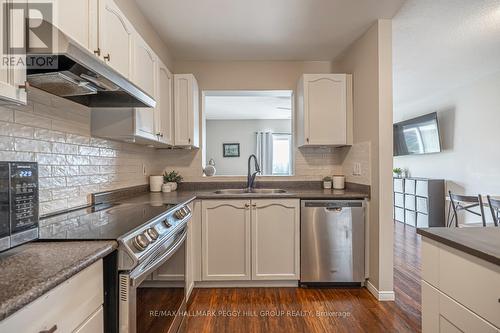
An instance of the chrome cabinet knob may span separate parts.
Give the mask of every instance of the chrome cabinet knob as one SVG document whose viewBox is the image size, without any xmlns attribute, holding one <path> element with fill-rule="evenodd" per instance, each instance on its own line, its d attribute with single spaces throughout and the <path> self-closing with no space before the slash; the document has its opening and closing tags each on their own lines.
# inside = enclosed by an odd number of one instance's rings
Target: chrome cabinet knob
<svg viewBox="0 0 500 333">
<path fill-rule="evenodd" d="M 155 228 L 150 228 L 146 230 L 147 235 L 154 241 L 158 240 L 159 234 Z"/>
<path fill-rule="evenodd" d="M 137 250 L 142 251 L 146 249 L 146 248 L 150 243 L 149 239 L 143 234 L 139 234 L 141 235 L 137 235 L 133 240 L 133 244 Z"/>
<path fill-rule="evenodd" d="M 184 209 L 182 208 L 178 210 L 175 213 L 175 217 L 178 219 L 182 219 L 187 215 Z"/>
<path fill-rule="evenodd" d="M 168 222 L 168 220 L 165 220 L 164 223 L 167 228 L 170 228 L 172 226 L 171 223 Z"/>
</svg>

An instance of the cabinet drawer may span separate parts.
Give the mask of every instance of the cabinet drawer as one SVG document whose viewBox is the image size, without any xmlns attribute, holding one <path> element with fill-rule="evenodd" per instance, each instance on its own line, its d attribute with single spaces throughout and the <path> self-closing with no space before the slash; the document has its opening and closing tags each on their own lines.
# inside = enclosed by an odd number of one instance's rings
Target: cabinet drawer
<svg viewBox="0 0 500 333">
<path fill-rule="evenodd" d="M 395 211 L 394 216 L 395 214 L 395 220 L 399 221 L 404 223 L 405 219 L 404 221 L 405 216 L 404 209 L 402 208 L 395 207 Z"/>
<path fill-rule="evenodd" d="M 399 207 L 404 208 L 404 195 L 401 193 L 395 193 L 394 196 L 394 202 L 396 207 Z"/>
<path fill-rule="evenodd" d="M 428 213 L 428 205 L 427 198 L 419 197 L 417 197 L 416 200 L 416 210 L 421 213 Z"/>
<path fill-rule="evenodd" d="M 417 212 L 416 226 L 419 228 L 426 228 L 429 226 L 428 221 L 428 215 L 426 214 L 421 213 Z"/>
<path fill-rule="evenodd" d="M 397 192 L 403 193 L 404 191 L 404 179 L 395 179 L 397 178 L 393 179 L 394 185 L 394 191 Z"/>
<path fill-rule="evenodd" d="M 404 192 L 408 194 L 415 194 L 415 180 L 409 179 L 405 179 L 404 184 Z"/>
<path fill-rule="evenodd" d="M 405 223 L 409 225 L 414 226 L 416 225 L 416 213 L 415 211 L 405 210 Z"/>
<path fill-rule="evenodd" d="M 100 260 L 69 279 L 44 295 L 40 297 L 0 323 L 0 332 L 12 332 L 35 333 L 49 329 L 57 325 L 57 332 L 73 332 L 103 304 L 103 279 L 102 260 Z"/>
<path fill-rule="evenodd" d="M 415 210 L 416 206 L 415 200 L 415 196 L 411 195 L 405 194 L 405 209 L 411 210 Z"/>
<path fill-rule="evenodd" d="M 439 293 L 439 320 L 440 332 L 463 332 L 486 333 L 498 333 L 497 329 L 492 325 L 468 309 L 442 293 Z"/>
<path fill-rule="evenodd" d="M 494 265 L 490 263 L 462 252 L 440 244 L 439 263 L 439 285 L 438 287 L 441 291 L 465 306 L 494 325 L 500 328 L 500 302 L 498 301 L 500 297 L 500 266 Z"/>
<path fill-rule="evenodd" d="M 417 180 L 416 183 L 416 190 L 415 188 L 416 195 L 426 197 L 428 197 L 428 181 L 421 180 Z"/>
</svg>

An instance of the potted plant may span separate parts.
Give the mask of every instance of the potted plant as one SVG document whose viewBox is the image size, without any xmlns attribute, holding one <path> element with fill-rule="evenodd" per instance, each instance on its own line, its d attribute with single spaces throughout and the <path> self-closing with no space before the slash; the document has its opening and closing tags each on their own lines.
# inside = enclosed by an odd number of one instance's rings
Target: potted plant
<svg viewBox="0 0 500 333">
<path fill-rule="evenodd" d="M 173 170 L 173 171 L 164 173 L 163 178 L 164 184 L 168 185 L 171 187 L 172 191 L 175 191 L 177 189 L 178 183 L 182 182 L 183 178 L 177 171 Z"/>
<path fill-rule="evenodd" d="M 332 177 L 328 176 L 323 178 L 323 188 L 326 189 L 331 189 L 332 187 Z"/>
<path fill-rule="evenodd" d="M 397 178 L 401 178 L 403 171 L 401 168 L 393 168 L 393 173 Z"/>
</svg>

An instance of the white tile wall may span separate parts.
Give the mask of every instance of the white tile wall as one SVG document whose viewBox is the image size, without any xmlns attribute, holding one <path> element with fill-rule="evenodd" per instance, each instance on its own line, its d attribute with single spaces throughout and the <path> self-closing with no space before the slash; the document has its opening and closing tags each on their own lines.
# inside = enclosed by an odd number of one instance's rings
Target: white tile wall
<svg viewBox="0 0 500 333">
<path fill-rule="evenodd" d="M 162 172 L 164 162 L 157 158 L 155 151 L 146 147 L 95 138 L 90 137 L 90 109 L 53 96 L 32 88 L 29 93 L 29 102 L 27 106 L 0 106 L 0 161 L 37 161 L 39 165 L 40 189 L 40 212 L 44 214 L 89 203 L 90 193 L 106 190 L 148 183 L 148 177 L 143 175 L 143 163 L 149 173 Z"/>
</svg>

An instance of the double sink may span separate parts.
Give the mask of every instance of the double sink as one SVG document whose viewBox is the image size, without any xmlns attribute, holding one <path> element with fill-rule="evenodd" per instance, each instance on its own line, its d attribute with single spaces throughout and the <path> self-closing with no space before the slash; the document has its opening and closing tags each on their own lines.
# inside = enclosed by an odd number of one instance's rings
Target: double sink
<svg viewBox="0 0 500 333">
<path fill-rule="evenodd" d="M 245 194 L 280 194 L 287 193 L 287 191 L 282 189 L 278 189 L 258 188 L 254 188 L 250 189 L 244 188 L 246 189 L 223 189 L 212 192 L 215 194 L 227 195 L 232 194 L 232 195 Z"/>
</svg>

